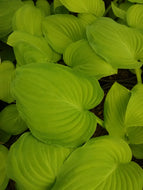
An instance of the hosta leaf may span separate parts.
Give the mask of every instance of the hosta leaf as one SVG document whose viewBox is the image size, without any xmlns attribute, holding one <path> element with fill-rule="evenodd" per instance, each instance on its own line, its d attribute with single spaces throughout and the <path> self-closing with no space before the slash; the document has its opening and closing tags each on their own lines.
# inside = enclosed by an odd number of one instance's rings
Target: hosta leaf
<svg viewBox="0 0 143 190">
<path fill-rule="evenodd" d="M 8 35 L 12 30 L 12 18 L 16 10 L 20 8 L 23 4 L 22 4 L 21 0 L 0 0 L 0 39 Z"/>
<path fill-rule="evenodd" d="M 132 152 L 135 158 L 136 157 L 138 159 L 143 159 L 143 144 L 136 144 L 138 145 L 134 144 L 130 144 L 130 146 L 132 150 Z"/>
<path fill-rule="evenodd" d="M 135 28 L 140 29 L 143 31 L 143 4 L 136 4 L 132 6 L 128 9 L 127 13 L 126 18 L 128 25 Z"/>
<path fill-rule="evenodd" d="M 55 10 L 53 10 L 55 14 L 68 14 L 69 12 L 65 6 L 64 7 L 60 0 L 54 0 L 53 5 L 53 9 Z"/>
<path fill-rule="evenodd" d="M 12 85 L 12 91 L 15 98 L 16 98 L 18 111 L 19 111 L 21 116 L 27 123 L 33 134 L 38 138 L 45 142 L 50 143 L 56 143 L 68 146 L 77 146 L 83 143 L 89 139 L 93 134 L 96 128 L 96 118 L 94 114 L 88 110 L 93 108 L 99 104 L 103 97 L 103 92 L 100 87 L 98 81 L 94 78 L 85 77 L 78 73 L 75 73 L 68 67 L 56 64 L 45 64 L 30 64 L 17 69 L 16 76 L 15 80 Z"/>
<path fill-rule="evenodd" d="M 116 74 L 117 72 L 118 71 L 111 66 L 111 65 L 106 62 L 100 57 L 96 54 L 90 46 L 87 40 L 82 40 L 75 42 L 68 46 L 63 55 L 64 60 L 66 64 L 73 68 L 73 69 L 83 73 L 90 76 L 94 76 L 98 79 L 100 79 L 102 77 L 104 77 L 112 74 Z"/>
<path fill-rule="evenodd" d="M 4 131 L 9 134 L 16 135 L 17 135 L 25 131 L 27 128 L 26 124 L 20 117 L 15 104 L 10 104 L 12 105 L 9 105 L 3 109 L 0 113 L 0 129 Z"/>
<path fill-rule="evenodd" d="M 116 190 L 126 190 L 128 189 L 133 190 L 137 189 L 138 190 L 142 190 L 143 182 L 142 183 L 143 177 L 143 171 L 141 167 L 134 162 L 131 161 L 132 156 L 131 151 L 128 145 L 122 140 L 112 138 L 108 136 L 100 137 L 91 140 L 86 144 L 82 147 L 75 150 L 65 162 L 60 171 L 55 184 L 51 190 L 68 190 L 70 189 L 75 190 L 79 189 L 86 190 Z"/>
<path fill-rule="evenodd" d="M 13 24 L 12 22 L 13 28 L 13 30 L 17 30 L 29 33 L 33 35 L 42 36 L 41 26 L 42 22 L 42 20 L 44 17 L 42 13 L 39 9 L 32 5 L 27 4 L 23 6 L 19 9 L 16 12 L 13 18 Z"/>
<path fill-rule="evenodd" d="M 124 120 L 127 106 L 131 95 L 130 91 L 126 89 L 126 88 L 121 85 L 117 83 L 114 83 L 107 95 L 105 100 L 104 107 L 104 124 L 110 135 L 115 136 L 119 136 L 121 137 L 125 135 L 125 131 Z"/>
<path fill-rule="evenodd" d="M 113 20 L 110 18 L 102 17 L 104 18 L 98 18 L 92 25 L 88 26 L 87 27 L 87 36 L 90 44 L 97 54 L 98 54 L 102 57 L 114 67 L 117 68 L 127 68 L 131 69 L 134 68 L 138 68 L 142 65 L 141 64 L 138 60 L 142 59 L 143 55 L 143 37 L 141 33 L 136 30 L 132 29 L 128 27 L 117 23 Z"/>
<path fill-rule="evenodd" d="M 35 62 L 39 62 L 46 61 L 55 62 L 57 61 L 62 57 L 54 51 L 48 44 L 43 37 L 39 37 L 28 34 L 23 32 L 17 31 L 15 31 L 9 36 L 8 41 L 7 43 L 12 46 L 14 47 L 14 49 L 17 61 L 19 65 L 23 65 Z"/>
<path fill-rule="evenodd" d="M 36 7 L 40 9 L 42 11 L 45 16 L 51 15 L 50 14 L 50 5 L 47 0 L 37 0 L 36 3 Z"/>
<path fill-rule="evenodd" d="M 113 12 L 115 15 L 116 16 L 124 20 L 126 16 L 126 12 L 122 9 L 117 6 L 118 5 L 113 2 L 111 2 L 111 5 Z"/>
<path fill-rule="evenodd" d="M 11 135 L 7 133 L 2 130 L 0 130 L 0 144 L 4 144 L 5 143 L 10 139 Z"/>
<path fill-rule="evenodd" d="M 143 128 L 143 84 L 139 84 L 135 86 L 131 91 L 131 97 L 127 107 L 125 119 L 125 122 L 126 126 L 130 127 L 133 126 L 142 126 Z"/>
<path fill-rule="evenodd" d="M 43 32 L 46 39 L 53 49 L 59 53 L 63 53 L 67 46 L 71 43 L 79 40 L 85 38 L 85 31 L 84 27 L 80 21 L 79 20 L 79 19 L 72 15 L 64 14 L 55 14 L 57 15 L 52 15 L 45 18 L 43 22 Z"/>
<path fill-rule="evenodd" d="M 10 91 L 10 87 L 11 81 L 12 80 L 15 68 L 12 62 L 8 61 L 2 61 L 4 62 L 0 63 L 0 90 L 1 88 L 0 93 L 0 100 L 4 101 L 8 103 L 10 103 L 14 101 L 14 100 L 11 95 Z"/>
<path fill-rule="evenodd" d="M 129 127 L 127 128 L 128 140 L 130 144 L 143 144 L 143 125 L 142 127 L 136 126 L 138 127 Z"/>
<path fill-rule="evenodd" d="M 92 24 L 96 19 L 97 17 L 95 15 L 88 13 L 80 13 L 79 15 L 78 13 L 78 18 L 86 28 L 87 24 L 88 25 Z"/>
<path fill-rule="evenodd" d="M 141 3 L 142 5 L 143 1 L 143 0 L 127 0 L 133 3 Z"/>
<path fill-rule="evenodd" d="M 0 146 L 0 164 L 1 162 L 0 167 L 0 190 L 5 190 L 8 183 L 8 179 L 6 171 L 6 165 L 8 153 L 8 150 L 5 146 L 1 145 Z"/>
<path fill-rule="evenodd" d="M 72 0 L 60 0 L 65 7 L 68 7 L 66 8 L 73 12 L 82 13 L 91 13 L 96 15 L 97 16 L 103 16 L 105 9 L 104 1 L 102 0 L 87 0 L 89 1 L 85 0 L 76 0 L 78 1 Z"/>
<path fill-rule="evenodd" d="M 18 187 L 18 189 L 26 190 L 30 189 L 37 190 L 50 190 L 52 185 L 53 184 L 58 173 L 66 158 L 68 157 L 72 150 L 67 148 L 59 147 L 61 146 L 48 145 L 41 142 L 32 136 L 30 132 L 27 132 L 22 135 L 12 146 L 9 153 L 8 160 L 7 165 L 8 163 L 7 170 L 8 176 L 15 181 Z"/>
</svg>

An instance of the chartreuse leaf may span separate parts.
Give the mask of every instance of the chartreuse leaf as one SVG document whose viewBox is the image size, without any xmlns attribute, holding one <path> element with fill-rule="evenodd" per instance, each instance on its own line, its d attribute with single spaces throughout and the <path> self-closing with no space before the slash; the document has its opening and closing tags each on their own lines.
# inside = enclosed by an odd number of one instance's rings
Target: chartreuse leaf
<svg viewBox="0 0 143 190">
<path fill-rule="evenodd" d="M 143 144 L 130 144 L 130 146 L 132 150 L 133 155 L 138 159 L 143 159 Z"/>
<path fill-rule="evenodd" d="M 7 176 L 6 169 L 7 160 L 8 154 L 8 150 L 5 146 L 1 145 L 0 146 L 0 164 L 1 162 L 0 167 L 0 190 L 5 190 L 7 185 L 8 185 L 8 182 L 9 180 Z"/>
<path fill-rule="evenodd" d="M 24 4 L 20 1 L 22 0 L 0 0 L 0 39 L 6 36 L 11 32 L 12 32 L 12 18 L 16 10 L 17 10 Z"/>
<path fill-rule="evenodd" d="M 96 19 L 97 18 L 94 14 L 86 13 L 80 13 L 79 15 L 78 13 L 78 18 L 86 28 L 87 24 L 88 25 L 92 24 Z"/>
<path fill-rule="evenodd" d="M 96 15 L 97 16 L 103 16 L 103 15 L 105 11 L 105 5 L 103 0 L 87 0 L 89 1 L 85 0 L 77 0 L 79 1 L 71 0 L 60 0 L 65 7 L 69 10 L 73 12 L 82 13 L 91 13 Z"/>
<path fill-rule="evenodd" d="M 142 5 L 143 1 L 143 0 L 127 0 L 133 3 L 141 3 Z"/>
<path fill-rule="evenodd" d="M 28 133 L 25 133 L 11 146 L 8 158 L 7 165 L 7 171 L 9 178 L 13 179 L 16 183 L 18 189 L 26 190 L 30 189 L 37 190 L 50 190 L 60 169 L 63 164 L 65 160 L 73 150 L 59 146 L 45 144 L 33 137 L 30 132 L 26 132 Z"/>
<path fill-rule="evenodd" d="M 34 5 L 34 4 L 33 0 L 22 0 L 23 3 L 27 4 Z"/>
<path fill-rule="evenodd" d="M 55 14 L 57 15 L 52 15 L 45 18 L 43 22 L 43 32 L 46 39 L 53 49 L 59 53 L 63 53 L 67 46 L 71 43 L 79 40 L 85 38 L 85 29 L 81 22 L 80 23 L 79 19 L 72 15 L 64 14 Z"/>
<path fill-rule="evenodd" d="M 65 162 L 60 171 L 57 177 L 56 182 L 51 190 L 67 190 L 71 189 L 74 190 L 80 189 L 85 190 L 112 190 L 128 190 L 126 189 L 135 190 L 142 190 L 143 184 L 143 171 L 141 167 L 137 164 L 135 162 L 131 161 L 132 157 L 131 151 L 128 145 L 122 140 L 117 138 L 117 139 L 107 136 L 102 136 L 104 137 L 99 137 L 91 140 L 86 144 L 82 147 L 75 150 Z"/>
<path fill-rule="evenodd" d="M 12 62 L 8 61 L 2 61 L 4 62 L 0 63 L 0 90 L 1 88 L 0 93 L 0 100 L 4 101 L 8 103 L 10 103 L 14 101 L 13 97 L 11 96 L 10 89 L 11 80 L 12 80 L 14 74 L 15 68 Z"/>
<path fill-rule="evenodd" d="M 116 16 L 124 20 L 126 16 L 126 11 L 117 6 L 117 4 L 113 2 L 111 2 L 111 5 L 113 12 L 115 15 Z"/>
<path fill-rule="evenodd" d="M 23 132 L 27 129 L 26 123 L 20 118 L 22 117 L 20 117 L 15 104 L 10 104 L 12 105 L 9 105 L 3 109 L 0 113 L 0 130 L 2 130 L 7 133 L 13 135 L 17 135 Z"/>
<path fill-rule="evenodd" d="M 51 48 L 43 37 L 33 36 L 33 35 L 18 31 L 14 31 L 9 37 L 7 43 L 15 48 L 14 49 L 14 50 L 18 65 L 23 65 L 35 62 L 50 61 L 52 62 L 56 62 L 62 57 Z"/>
<path fill-rule="evenodd" d="M 31 64 L 18 68 L 16 73 L 16 77 L 12 85 L 12 90 L 13 94 L 16 99 L 18 111 L 19 111 L 21 116 L 26 122 L 32 132 L 33 135 L 44 142 L 49 143 L 59 144 L 72 147 L 78 146 L 82 144 L 90 138 L 93 134 L 96 128 L 96 117 L 92 112 L 88 111 L 98 105 L 101 101 L 103 97 L 103 92 L 98 82 L 95 78 L 87 77 L 79 73 L 76 73 L 71 69 L 65 66 L 56 64 Z"/>
<path fill-rule="evenodd" d="M 143 4 L 136 4 L 134 5 L 133 5 L 128 9 L 126 17 L 127 22 L 129 26 L 139 29 L 143 31 Z"/>
<path fill-rule="evenodd" d="M 63 55 L 64 60 L 66 64 L 73 68 L 73 69 L 83 73 L 90 76 L 94 76 L 98 79 L 100 79 L 102 77 L 104 77 L 112 74 L 116 74 L 117 72 L 117 70 L 115 69 L 109 64 L 95 53 L 89 44 L 88 41 L 83 39 L 84 40 L 82 40 L 75 42 L 68 46 Z"/>
<path fill-rule="evenodd" d="M 41 27 L 42 21 L 44 17 L 44 14 L 42 14 L 41 10 L 37 8 L 33 5 L 26 4 L 16 11 L 16 12 L 13 18 L 12 27 L 13 25 L 13 30 L 17 30 L 29 33 L 30 34 L 38 36 L 42 36 L 42 32 Z"/>
<path fill-rule="evenodd" d="M 47 0 L 37 0 L 36 3 L 36 7 L 40 9 L 42 11 L 45 16 L 51 15 L 50 14 L 50 5 Z"/>
<path fill-rule="evenodd" d="M 91 25 L 87 26 L 87 34 L 88 40 L 90 44 L 97 54 L 101 56 L 102 57 L 114 67 L 117 68 L 127 68 L 131 69 L 134 68 L 138 68 L 142 65 L 141 64 L 138 60 L 142 59 L 143 57 L 143 37 L 141 33 L 124 25 L 119 24 L 110 18 L 104 17 L 95 20 L 95 22 Z"/>
<path fill-rule="evenodd" d="M 69 12 L 65 6 L 64 7 L 60 0 L 54 0 L 53 3 L 53 9 L 55 10 L 53 10 L 55 14 L 68 14 Z"/>
</svg>

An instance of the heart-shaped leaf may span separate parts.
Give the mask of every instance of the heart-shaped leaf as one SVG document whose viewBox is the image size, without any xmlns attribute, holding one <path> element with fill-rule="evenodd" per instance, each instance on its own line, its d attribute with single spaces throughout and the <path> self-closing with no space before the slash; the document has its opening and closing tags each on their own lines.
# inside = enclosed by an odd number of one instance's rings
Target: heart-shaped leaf
<svg viewBox="0 0 143 190">
<path fill-rule="evenodd" d="M 16 182 L 16 186 L 20 189 L 25 190 L 31 189 L 36 190 L 50 190 L 60 169 L 63 164 L 65 160 L 69 155 L 71 153 L 72 149 L 64 148 L 59 146 L 49 145 L 46 144 L 41 142 L 32 136 L 30 132 L 26 132 L 28 133 L 25 133 L 11 146 L 8 158 L 7 165 L 7 172 L 8 176 Z"/>
<path fill-rule="evenodd" d="M 75 150 L 65 162 L 61 169 L 59 173 L 55 184 L 51 190 L 68 190 L 70 189 L 75 190 L 79 189 L 86 190 L 92 190 L 90 189 L 99 190 L 126 190 L 128 189 L 133 190 L 137 189 L 138 190 L 142 190 L 143 184 L 143 171 L 141 167 L 131 160 L 132 156 L 131 151 L 129 147 L 123 140 L 119 139 L 112 138 L 108 136 L 102 136 L 104 137 L 99 137 L 91 140 L 86 144 L 82 147 Z"/>
<path fill-rule="evenodd" d="M 90 138 L 93 134 L 96 128 L 96 117 L 92 112 L 88 111 L 98 105 L 101 101 L 103 97 L 103 92 L 98 82 L 95 78 L 86 77 L 80 73 L 76 73 L 71 69 L 65 66 L 56 64 L 48 64 L 43 63 L 39 64 L 31 64 L 18 68 L 16 73 L 16 77 L 12 85 L 12 90 L 13 94 L 16 99 L 17 107 L 19 112 L 21 116 L 26 122 L 28 126 L 34 135 L 38 138 L 45 142 L 50 143 L 56 143 L 61 144 L 67 146 L 78 146 L 82 144 Z"/>
</svg>

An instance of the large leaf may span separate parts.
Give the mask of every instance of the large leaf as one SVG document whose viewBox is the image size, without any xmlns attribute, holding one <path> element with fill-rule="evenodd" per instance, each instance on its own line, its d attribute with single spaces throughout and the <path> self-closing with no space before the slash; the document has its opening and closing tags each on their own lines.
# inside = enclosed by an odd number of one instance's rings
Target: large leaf
<svg viewBox="0 0 143 190">
<path fill-rule="evenodd" d="M 99 104 L 103 97 L 103 92 L 100 87 L 98 81 L 94 78 L 85 77 L 78 73 L 74 73 L 71 69 L 65 66 L 56 64 L 45 64 L 31 64 L 18 68 L 16 73 L 16 77 L 12 85 L 12 90 L 13 94 L 16 99 L 18 111 L 19 111 L 21 116 L 27 123 L 33 134 L 38 138 L 45 142 L 50 143 L 56 143 L 68 146 L 77 146 L 83 143 L 89 139 L 93 134 L 96 128 L 96 118 L 94 114 L 88 110 L 93 108 Z"/>
<path fill-rule="evenodd" d="M 64 148 L 59 146 L 49 145 L 42 143 L 32 136 L 30 132 L 26 132 L 28 133 L 25 133 L 11 146 L 8 158 L 7 165 L 7 172 L 9 177 L 15 181 L 17 186 L 19 190 L 33 190 L 50 190 L 52 185 L 53 184 L 58 173 L 65 160 L 69 155 L 72 150 L 73 149 Z"/>
<path fill-rule="evenodd" d="M 80 13 L 79 15 L 78 13 L 78 18 L 86 28 L 87 24 L 88 25 L 92 24 L 96 19 L 97 18 L 94 14 L 86 13 Z"/>
<path fill-rule="evenodd" d="M 132 6 L 128 9 L 127 13 L 126 18 L 128 25 L 135 28 L 140 29 L 143 31 L 143 21 L 142 23 L 143 17 L 143 4 L 136 4 Z"/>
<path fill-rule="evenodd" d="M 22 0 L 0 0 L 0 38 L 2 38 L 8 35 L 12 30 L 12 18 L 17 9 L 18 9 L 23 5 L 21 1 Z"/>
<path fill-rule="evenodd" d="M 9 180 L 7 176 L 6 170 L 7 158 L 8 154 L 8 150 L 5 146 L 1 145 L 0 146 L 0 190 L 5 190 L 8 183 L 8 179 Z"/>
<path fill-rule="evenodd" d="M 107 18 L 103 17 L 103 18 L 96 19 L 96 20 L 92 25 L 88 26 L 87 27 L 87 36 L 90 44 L 97 54 L 98 54 L 102 57 L 114 67 L 117 68 L 127 68 L 131 69 L 134 68 L 138 68 L 142 65 L 141 64 L 138 60 L 142 59 L 143 57 L 143 37 L 141 33 L 135 30 L 123 25 L 117 23 L 113 20 L 111 18 Z"/>
<path fill-rule="evenodd" d="M 102 77 L 104 77 L 112 74 L 116 74 L 117 72 L 117 70 L 113 68 L 113 67 L 100 57 L 96 54 L 90 46 L 87 40 L 81 40 L 76 42 L 75 42 L 68 46 L 63 55 L 64 60 L 66 64 L 73 68 L 73 69 L 83 73 L 90 76 L 94 76 L 98 79 L 100 79 Z"/>
<path fill-rule="evenodd" d="M 64 14 L 55 14 L 57 15 L 52 15 L 45 18 L 43 22 L 43 32 L 46 39 L 53 49 L 59 53 L 63 53 L 66 47 L 71 43 L 79 40 L 85 38 L 85 31 L 84 27 L 80 21 L 79 20 L 79 19 L 72 15 Z"/>
<path fill-rule="evenodd" d="M 9 134 L 16 135 L 17 135 L 25 131 L 27 128 L 26 124 L 20 117 L 15 104 L 10 104 L 12 105 L 9 105 L 3 109 L 0 113 L 0 130 L 2 130 Z"/>
<path fill-rule="evenodd" d="M 8 61 L 2 61 L 4 62 L 0 63 L 0 90 L 1 88 L 0 93 L 0 100 L 4 101 L 8 103 L 10 103 L 14 101 L 14 100 L 11 95 L 10 91 L 10 87 L 11 81 L 13 77 L 15 69 L 15 68 L 12 62 Z"/>
<path fill-rule="evenodd" d="M 44 17 L 42 13 L 39 9 L 32 5 L 27 4 L 18 9 L 18 10 L 15 14 L 13 18 L 12 27 L 13 25 L 13 30 L 17 30 L 29 33 L 33 35 L 42 36 L 42 31 L 41 29 L 42 21 Z"/>
<path fill-rule="evenodd" d="M 82 13 L 91 13 L 96 15 L 97 16 L 103 16 L 105 9 L 104 1 L 102 0 L 87 0 L 89 1 L 85 0 L 76 0 L 78 1 L 72 0 L 60 0 L 65 7 L 68 7 L 66 8 L 73 12 Z"/>
<path fill-rule="evenodd" d="M 86 190 L 125 190 L 129 189 L 130 190 L 142 190 L 143 184 L 143 171 L 141 167 L 134 162 L 131 161 L 132 156 L 131 151 L 129 147 L 123 140 L 117 139 L 112 138 L 108 136 L 103 136 L 105 137 L 100 137 L 90 140 L 87 144 L 82 147 L 75 150 L 65 162 L 61 169 L 56 181 L 55 185 L 53 186 L 52 190 L 68 190 L 70 189 L 75 190 L 79 189 Z"/>
<path fill-rule="evenodd" d="M 44 61 L 51 62 L 55 62 L 57 61 L 62 57 L 58 54 L 51 48 L 43 37 L 33 36 L 33 35 L 18 31 L 14 31 L 9 37 L 7 43 L 15 48 L 14 49 L 14 50 L 18 64 L 19 65 L 23 65 L 35 62 L 46 62 Z"/>
</svg>

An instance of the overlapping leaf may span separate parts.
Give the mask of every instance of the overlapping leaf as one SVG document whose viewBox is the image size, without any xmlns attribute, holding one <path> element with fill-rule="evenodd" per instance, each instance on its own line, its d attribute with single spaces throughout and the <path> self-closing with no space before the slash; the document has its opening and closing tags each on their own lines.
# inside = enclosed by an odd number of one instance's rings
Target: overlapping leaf
<svg viewBox="0 0 143 190">
<path fill-rule="evenodd" d="M 0 93 L 0 100 L 2 100 L 9 103 L 13 102 L 14 100 L 11 95 L 10 91 L 10 87 L 11 81 L 12 80 L 15 68 L 12 62 L 8 61 L 2 61 L 4 62 L 0 63 L 0 90 L 1 88 Z"/>
<path fill-rule="evenodd" d="M 89 1 L 85 0 L 76 0 L 78 1 L 72 0 L 60 0 L 65 7 L 68 7 L 66 8 L 73 12 L 82 13 L 91 13 L 96 15 L 97 16 L 103 16 L 105 9 L 104 1 L 102 0 L 87 0 Z"/>
<path fill-rule="evenodd" d="M 11 135 L 7 133 L 2 130 L 0 130 L 0 144 L 4 144 L 5 143 L 10 139 Z"/>
<path fill-rule="evenodd" d="M 131 161 L 132 156 L 131 151 L 129 147 L 123 140 L 119 139 L 115 139 L 108 136 L 100 137 L 91 140 L 86 144 L 82 147 L 75 150 L 65 162 L 61 169 L 56 181 L 55 185 L 53 186 L 52 190 L 68 190 L 70 189 L 75 190 L 79 189 L 86 190 L 92 190 L 90 189 L 99 190 L 126 190 L 128 189 L 133 190 L 137 189 L 138 190 L 142 190 L 143 182 L 142 183 L 143 175 L 143 171 L 141 167 L 134 162 Z"/>
<path fill-rule="evenodd" d="M 122 19 L 125 19 L 126 15 L 126 14 L 125 10 L 124 10 L 119 7 L 113 2 L 111 4 L 113 12 L 115 15 L 116 16 Z"/>
<path fill-rule="evenodd" d="M 78 13 L 78 18 L 86 28 L 87 24 L 88 25 L 92 24 L 96 19 L 97 17 L 95 15 L 88 13 L 80 13 L 79 15 Z"/>
<path fill-rule="evenodd" d="M 59 146 L 49 145 L 42 143 L 32 136 L 30 132 L 26 132 L 28 133 L 25 133 L 11 146 L 8 158 L 7 166 L 8 176 L 15 181 L 18 189 L 26 190 L 30 189 L 37 190 L 50 190 L 60 169 L 63 164 L 65 160 L 69 155 L 71 153 L 72 149 L 64 148 Z"/>
<path fill-rule="evenodd" d="M 132 6 L 128 9 L 127 13 L 126 18 L 128 25 L 141 30 L 143 31 L 143 4 L 136 4 Z"/>
<path fill-rule="evenodd" d="M 116 74 L 117 72 L 117 70 L 115 69 L 109 64 L 96 54 L 90 46 L 87 40 L 80 40 L 68 46 L 63 55 L 64 60 L 66 64 L 73 68 L 73 69 L 83 73 L 90 76 L 94 76 L 98 79 L 100 79 L 102 77 L 104 77 L 112 74 Z"/>
<path fill-rule="evenodd" d="M 143 37 L 141 33 L 136 30 L 132 29 L 128 27 L 117 23 L 110 18 L 98 18 L 93 24 L 87 27 L 87 34 L 88 40 L 90 44 L 97 54 L 98 54 L 102 57 L 114 67 L 117 68 L 128 68 L 130 69 L 135 68 L 139 68 L 142 64 L 137 60 L 141 60 L 143 57 Z"/>
<path fill-rule="evenodd" d="M 98 81 L 94 78 L 86 77 L 81 74 L 73 72 L 73 70 L 67 67 L 61 65 L 55 64 L 45 64 L 30 64 L 17 69 L 16 77 L 12 85 L 12 91 L 15 98 L 16 98 L 18 111 L 19 111 L 21 116 L 27 123 L 30 129 L 35 136 L 45 142 L 50 143 L 56 143 L 61 144 L 67 146 L 76 146 L 80 145 L 89 139 L 93 134 L 96 128 L 96 118 L 94 114 L 88 110 L 93 108 L 99 104 L 103 97 L 103 92 L 100 87 Z"/>
<path fill-rule="evenodd" d="M 127 0 L 133 3 L 141 3 L 142 5 L 143 1 L 143 0 Z"/>
<path fill-rule="evenodd" d="M 12 27 L 13 25 L 13 30 L 17 30 L 29 33 L 33 35 L 42 36 L 41 26 L 42 22 L 42 21 L 44 17 L 42 13 L 39 9 L 32 5 L 27 4 L 18 9 L 18 10 L 15 14 L 13 18 Z"/>
<path fill-rule="evenodd" d="M 10 104 L 12 105 L 9 105 L 3 109 L 0 113 L 0 130 L 2 130 L 9 134 L 16 135 L 21 133 L 25 131 L 27 128 L 26 124 L 20 117 L 15 104 Z"/>
<path fill-rule="evenodd" d="M 18 65 L 23 65 L 35 62 L 46 62 L 44 61 L 51 62 L 56 62 L 62 57 L 52 49 L 48 44 L 43 37 L 34 36 L 23 32 L 17 31 L 15 31 L 9 36 L 8 41 L 7 43 L 10 45 L 14 47 L 14 49 Z"/>
<path fill-rule="evenodd" d="M 5 146 L 1 145 L 0 146 L 0 164 L 1 162 L 0 167 L 0 190 L 5 190 L 7 185 L 8 185 L 8 180 L 9 180 L 7 176 L 6 169 L 7 158 L 8 154 L 8 150 Z"/>
<path fill-rule="evenodd" d="M 12 18 L 13 16 L 16 11 L 17 10 L 23 5 L 21 1 L 22 0 L 0 0 L 0 38 L 2 38 L 8 35 L 12 30 Z"/>
<path fill-rule="evenodd" d="M 43 32 L 46 39 L 53 49 L 59 53 L 63 53 L 67 46 L 71 43 L 79 40 L 85 38 L 85 31 L 84 27 L 80 21 L 79 20 L 79 19 L 72 15 L 64 14 L 57 14 L 55 15 L 47 16 L 43 22 Z"/>
<path fill-rule="evenodd" d="M 36 3 L 36 7 L 40 9 L 42 11 L 45 16 L 51 15 L 50 14 L 50 5 L 47 0 L 37 0 Z"/>
</svg>

